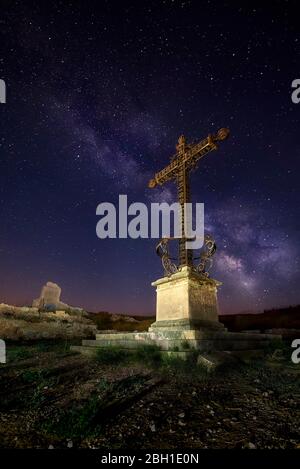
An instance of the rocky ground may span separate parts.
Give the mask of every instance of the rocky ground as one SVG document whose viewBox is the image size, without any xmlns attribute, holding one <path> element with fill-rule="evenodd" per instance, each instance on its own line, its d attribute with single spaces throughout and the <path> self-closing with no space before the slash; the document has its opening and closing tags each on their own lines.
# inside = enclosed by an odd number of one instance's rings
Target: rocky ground
<svg viewBox="0 0 300 469">
<path fill-rule="evenodd" d="M 294 365 L 280 353 L 270 354 L 265 359 L 247 364 L 239 363 L 208 373 L 201 367 L 176 360 L 161 361 L 157 351 L 144 351 L 138 356 L 130 358 L 122 357 L 119 353 L 102 355 L 95 358 L 85 357 L 69 352 L 67 343 L 41 344 L 32 346 L 8 346 L 8 363 L 0 366 L 0 448 L 105 448 L 109 449 L 128 448 L 144 449 L 259 448 L 300 448 L 300 365 Z"/>
<path fill-rule="evenodd" d="M 97 326 L 88 316 L 83 310 L 78 310 L 73 308 L 73 311 L 67 312 L 63 311 L 51 312 L 40 312 L 38 308 L 28 307 L 17 307 L 12 305 L 0 304 L 0 325 L 1 337 L 3 340 L 18 341 L 29 341 L 50 339 L 55 340 L 82 338 L 90 338 L 94 337 L 97 330 Z"/>
</svg>

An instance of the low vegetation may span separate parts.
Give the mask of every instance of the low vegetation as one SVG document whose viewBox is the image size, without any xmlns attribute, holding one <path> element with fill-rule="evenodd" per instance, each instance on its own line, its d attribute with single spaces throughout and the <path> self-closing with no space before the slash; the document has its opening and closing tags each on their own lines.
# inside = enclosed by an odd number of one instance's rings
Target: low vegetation
<svg viewBox="0 0 300 469">
<path fill-rule="evenodd" d="M 190 350 L 186 361 L 174 354 L 170 356 L 161 352 L 157 347 L 144 346 L 137 350 L 125 352 L 119 349 L 100 349 L 94 359 L 68 351 L 68 342 L 51 343 L 46 341 L 40 344 L 24 345 L 8 345 L 8 364 L 0 367 L 0 447 L 5 448 L 131 448 L 133 443 L 136 448 L 149 449 L 153 448 L 176 449 L 179 445 L 192 449 L 209 448 L 239 448 L 253 446 L 260 448 L 296 448 L 300 443 L 299 409 L 300 395 L 300 365 L 293 365 L 284 348 L 276 348 L 278 344 L 269 349 L 264 359 L 254 360 L 250 363 L 233 363 L 224 365 L 211 372 L 197 363 L 197 354 Z"/>
<path fill-rule="evenodd" d="M 159 347 L 152 345 L 144 345 L 136 349 L 130 350 L 131 349 L 126 350 L 115 347 L 103 348 L 98 349 L 96 355 L 96 359 L 99 363 L 104 364 L 109 364 L 111 365 L 127 363 L 128 364 L 135 362 L 140 362 L 151 366 L 160 365 L 162 361 L 161 353 Z"/>
</svg>

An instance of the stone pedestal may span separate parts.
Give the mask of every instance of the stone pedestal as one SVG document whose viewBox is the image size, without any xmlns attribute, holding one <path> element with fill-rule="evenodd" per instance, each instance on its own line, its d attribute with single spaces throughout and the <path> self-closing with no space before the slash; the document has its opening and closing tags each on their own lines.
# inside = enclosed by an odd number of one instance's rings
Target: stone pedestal
<svg viewBox="0 0 300 469">
<path fill-rule="evenodd" d="M 104 331 L 96 335 L 96 340 L 84 340 L 81 346 L 73 346 L 72 349 L 84 353 L 94 353 L 98 348 L 117 347 L 125 350 L 133 350 L 141 346 L 156 345 L 164 354 L 173 355 L 185 358 L 194 353 L 201 354 L 219 351 L 234 352 L 249 350 L 254 351 L 265 348 L 273 339 L 279 337 L 268 334 L 245 334 L 228 332 L 218 318 L 217 288 L 221 283 L 198 274 L 189 267 L 183 267 L 180 271 L 168 277 L 161 278 L 151 284 L 156 287 L 157 298 L 156 319 L 147 332 L 135 332 L 131 333 L 117 332 L 113 333 Z"/>
<path fill-rule="evenodd" d="M 197 273 L 189 267 L 183 267 L 180 271 L 168 277 L 161 278 L 151 284 L 156 287 L 157 300 L 156 305 L 156 322 L 151 326 L 151 330 L 156 330 L 159 328 L 166 328 L 174 330 L 174 328 L 185 329 L 197 329 L 201 328 L 220 329 L 224 328 L 218 319 L 217 287 L 222 284 L 215 280 L 207 278 Z"/>
</svg>

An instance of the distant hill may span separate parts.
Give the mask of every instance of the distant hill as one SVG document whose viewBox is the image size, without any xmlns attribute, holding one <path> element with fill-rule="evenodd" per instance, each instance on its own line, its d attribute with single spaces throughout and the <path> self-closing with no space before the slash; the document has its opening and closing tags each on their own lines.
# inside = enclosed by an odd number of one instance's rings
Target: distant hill
<svg viewBox="0 0 300 469">
<path fill-rule="evenodd" d="M 244 330 L 257 330 L 264 331 L 270 329 L 300 329 L 300 305 L 283 308 L 265 310 L 264 312 L 256 314 L 252 313 L 244 314 L 220 315 L 219 319 L 229 330 L 238 332 Z"/>
<path fill-rule="evenodd" d="M 103 312 L 92 313 L 88 313 L 88 317 L 96 324 L 99 330 L 106 330 L 127 331 L 131 332 L 136 331 L 140 332 L 147 331 L 150 326 L 155 320 L 155 316 L 146 316 L 130 315 L 114 314 L 107 312 L 101 311 Z"/>
<path fill-rule="evenodd" d="M 237 332 L 245 330 L 259 330 L 263 332 L 269 329 L 300 329 L 300 305 L 268 310 L 259 313 L 251 312 L 245 313 L 220 315 L 219 319 L 229 331 L 233 331 Z M 104 311 L 94 313 L 88 313 L 88 317 L 96 324 L 99 330 L 137 331 L 139 332 L 146 331 L 155 320 L 155 316 L 146 316 L 130 315 L 114 314 Z"/>
</svg>

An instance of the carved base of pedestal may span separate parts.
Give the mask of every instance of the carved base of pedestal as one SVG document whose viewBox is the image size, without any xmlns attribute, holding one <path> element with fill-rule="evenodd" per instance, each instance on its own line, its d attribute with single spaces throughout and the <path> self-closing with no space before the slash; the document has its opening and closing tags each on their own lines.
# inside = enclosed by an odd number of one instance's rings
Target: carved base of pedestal
<svg viewBox="0 0 300 469">
<path fill-rule="evenodd" d="M 189 267 L 183 267 L 180 271 L 168 277 L 161 278 L 151 284 L 156 287 L 157 298 L 156 307 L 156 322 L 151 327 L 167 327 L 171 328 L 178 327 L 184 329 L 193 329 L 203 327 L 218 329 L 223 327 L 218 318 L 217 287 L 222 284 L 215 280 L 204 277 L 193 270 Z"/>
<path fill-rule="evenodd" d="M 149 329 L 149 332 L 168 331 L 166 330 L 173 331 L 183 331 L 200 330 L 218 331 L 222 330 L 225 331 L 227 330 L 221 322 L 215 321 L 200 320 L 184 319 L 179 319 L 177 320 L 166 320 L 156 321 L 152 323 Z"/>
</svg>

